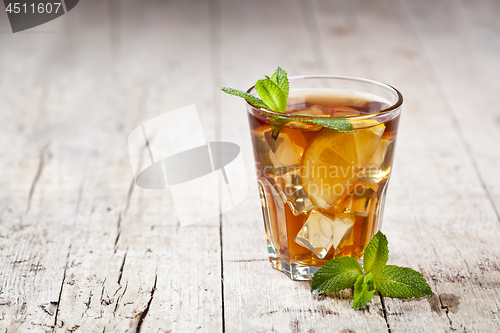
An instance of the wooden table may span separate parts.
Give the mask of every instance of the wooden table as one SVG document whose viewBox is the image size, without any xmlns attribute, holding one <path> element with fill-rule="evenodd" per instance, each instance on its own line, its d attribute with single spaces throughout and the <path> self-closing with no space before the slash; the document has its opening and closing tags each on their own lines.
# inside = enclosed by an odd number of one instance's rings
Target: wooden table
<svg viewBox="0 0 500 333">
<path fill-rule="evenodd" d="M 7 332 L 401 332 L 492 332 L 500 330 L 500 144 L 500 3 L 496 0 L 395 1 L 287 0 L 147 1 L 87 0 L 61 18 L 28 31 L 12 34 L 4 12 L 0 17 L 0 243 L 0 328 Z M 389 189 L 383 226 L 391 250 L 389 263 L 411 267 L 424 273 L 436 295 L 415 301 L 377 297 L 363 310 L 352 310 L 352 291 L 324 296 L 310 294 L 310 282 L 296 282 L 271 267 L 267 259 L 264 231 L 255 182 L 249 132 L 243 101 L 218 92 L 219 85 L 245 88 L 280 65 L 292 75 L 320 73 L 367 77 L 392 84 L 403 92 L 404 102 L 393 175 Z M 138 124 L 163 112 L 196 103 L 208 141 L 230 141 L 240 145 L 248 170 L 250 194 L 242 204 L 214 219 L 180 228 L 169 191 L 143 189 L 134 185 L 127 149 L 127 136 Z"/>
</svg>

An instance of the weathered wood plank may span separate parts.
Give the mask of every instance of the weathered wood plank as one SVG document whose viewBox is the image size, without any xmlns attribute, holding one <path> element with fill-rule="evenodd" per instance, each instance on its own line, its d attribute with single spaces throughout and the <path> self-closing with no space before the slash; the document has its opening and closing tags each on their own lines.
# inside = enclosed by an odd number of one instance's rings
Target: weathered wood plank
<svg viewBox="0 0 500 333">
<path fill-rule="evenodd" d="M 71 153 L 65 158 L 58 154 L 61 144 L 50 140 L 63 136 L 62 131 L 50 131 L 57 121 L 52 106 L 60 102 L 58 94 L 50 90 L 51 60 L 57 56 L 57 38 L 55 34 L 15 35 L 2 33 L 0 37 L 8 52 L 3 51 L 0 73 L 2 73 L 0 99 L 3 121 L 1 125 L 0 149 L 2 173 L 1 180 L 1 243 L 1 313 L 0 328 L 9 331 L 27 331 L 44 332 L 52 329 L 62 281 L 72 223 L 74 218 L 82 171 L 77 161 L 78 157 Z M 55 29 L 60 28 L 61 22 L 51 25 Z"/>
<path fill-rule="evenodd" d="M 410 14 L 412 27 L 417 35 L 429 60 L 442 92 L 446 98 L 448 105 L 456 120 L 456 125 L 462 133 L 470 156 L 476 165 L 478 174 L 498 214 L 500 206 L 500 178 L 496 167 L 500 150 L 498 146 L 489 143 L 499 141 L 500 111 L 493 106 L 497 98 L 500 67 L 497 60 L 500 49 L 500 30 L 497 16 L 500 11 L 498 2 L 485 0 L 475 3 L 446 1 L 434 6 L 432 13 L 422 5 L 409 4 L 405 7 Z M 439 20 L 439 16 L 446 13 L 446 20 Z M 433 35 L 432 30 L 441 32 Z M 426 16 L 425 25 L 422 19 Z"/>
<path fill-rule="evenodd" d="M 458 135 L 461 158 L 456 163 L 452 173 L 444 176 L 459 189 L 455 197 L 442 193 L 455 200 L 447 205 L 446 214 L 455 217 L 443 226 L 443 233 L 450 241 L 443 242 L 443 236 L 430 233 L 423 238 L 429 239 L 439 260 L 433 277 L 440 285 L 438 298 L 432 299 L 433 310 L 448 317 L 451 328 L 472 331 L 498 331 L 498 282 L 500 271 L 496 268 L 500 255 L 497 238 L 499 225 L 498 210 L 498 176 L 495 170 L 499 154 L 498 146 L 490 144 L 498 134 L 498 125 L 494 122 L 500 113 L 491 107 L 498 90 L 496 79 L 491 74 L 498 72 L 498 61 L 492 61 L 498 53 L 498 32 L 494 27 L 497 23 L 498 7 L 487 1 L 477 3 L 477 7 L 469 13 L 460 9 L 455 2 L 432 3 L 432 10 L 428 10 L 431 2 L 418 2 L 405 2 L 404 8 L 399 7 L 398 13 L 406 16 L 409 30 L 413 30 L 430 64 L 429 76 L 436 79 L 435 90 L 443 102 L 444 110 L 450 117 L 449 123 Z M 475 12 L 484 15 L 481 26 L 487 27 L 488 43 L 481 34 L 482 29 L 474 27 L 470 20 Z M 468 179 L 476 177 L 476 183 Z"/>
<path fill-rule="evenodd" d="M 335 331 L 352 328 L 357 322 L 369 320 L 377 331 L 387 331 L 381 304 L 378 298 L 363 311 L 352 311 L 352 293 L 348 291 L 327 297 L 313 295 L 310 291 L 310 283 L 293 281 L 284 274 L 273 269 L 268 261 L 260 202 L 257 191 L 252 150 L 245 107 L 243 102 L 237 98 L 222 96 L 222 110 L 227 116 L 222 119 L 222 138 L 236 142 L 241 146 L 247 163 L 250 194 L 246 201 L 223 215 L 224 296 L 225 326 L 227 332 L 270 332 Z M 264 74 L 272 73 L 279 64 L 291 75 L 324 73 L 321 46 L 315 36 L 316 32 L 313 9 L 309 2 L 265 1 L 244 2 L 222 1 L 222 85 L 242 88 L 249 87 Z M 356 332 L 370 332 L 370 327 L 357 327 Z"/>
<path fill-rule="evenodd" d="M 500 307 L 498 290 L 500 249 L 496 238 L 499 233 L 500 181 L 497 173 L 499 112 L 493 108 L 497 91 L 499 39 L 498 2 L 487 0 L 479 2 L 385 1 L 263 1 L 241 2 L 229 1 L 178 1 L 143 3 L 130 1 L 82 2 L 71 13 L 35 30 L 42 33 L 0 34 L 0 168 L 0 331 L 53 331 L 232 332 L 263 331 L 387 331 L 385 316 L 395 332 L 403 331 L 406 324 L 427 331 L 492 331 Z M 269 266 L 255 181 L 249 132 L 243 101 L 217 92 L 217 86 L 249 87 L 261 74 L 272 72 L 278 64 L 292 75 L 322 73 L 362 76 L 385 81 L 400 89 L 405 97 L 394 171 L 387 200 L 383 231 L 390 237 L 391 263 L 410 266 L 425 273 L 437 295 L 425 300 L 374 299 L 366 310 L 351 311 L 352 295 L 349 291 L 326 297 L 311 295 L 308 282 L 295 282 Z M 133 186 L 127 151 L 127 134 L 140 123 L 166 111 L 196 103 L 208 141 L 232 141 L 240 145 L 246 163 L 251 195 L 242 204 L 223 215 L 220 229 L 218 218 L 188 227 L 179 228 L 169 191 L 146 190 Z M 4 19 L 0 29 L 9 30 Z"/>
<path fill-rule="evenodd" d="M 386 300 L 389 324 L 417 324 L 424 322 L 438 326 L 438 330 L 449 330 L 451 326 L 447 311 L 457 311 L 456 302 L 460 302 L 460 290 L 475 293 L 477 287 L 469 272 L 469 260 L 477 264 L 482 260 L 475 255 L 473 251 L 484 251 L 484 246 L 476 244 L 477 239 L 494 246 L 491 232 L 497 228 L 495 214 L 491 208 L 474 172 L 474 167 L 464 150 L 462 134 L 455 130 L 443 130 L 454 119 L 447 111 L 447 105 L 429 68 L 424 54 L 420 53 L 418 41 L 403 25 L 389 6 L 377 3 L 317 1 L 314 5 L 321 46 L 316 53 L 324 53 L 327 67 L 336 74 L 355 75 L 374 78 L 389 82 L 402 90 L 406 98 L 393 180 L 389 192 L 384 229 L 391 240 L 392 262 L 413 267 L 423 271 L 440 297 L 417 301 Z M 225 246 L 241 251 L 242 255 L 235 255 L 235 251 L 225 250 L 224 254 L 245 267 L 258 264 L 265 254 L 253 255 L 258 249 L 248 249 L 242 244 L 231 246 L 225 242 Z M 234 217 L 227 213 L 223 239 L 237 237 L 238 233 L 229 229 L 232 225 L 243 230 L 247 238 L 253 239 L 252 226 L 242 226 L 250 215 L 246 214 L 238 219 L 240 223 L 228 224 Z M 239 287 L 230 292 L 240 294 L 240 302 L 249 304 L 259 315 L 262 311 L 256 304 L 267 304 L 260 296 L 257 302 L 238 293 Z M 265 319 L 260 318 L 248 324 L 285 329 L 284 325 L 273 326 Z M 256 220 L 260 222 L 257 204 L 252 210 Z M 497 248 L 487 255 L 494 261 L 497 255 Z M 458 242 L 457 237 L 464 246 L 475 250 L 464 252 Z M 450 178 L 448 170 L 457 170 L 456 178 Z M 473 310 L 462 305 L 462 315 Z M 444 233 L 438 237 L 434 231 L 437 227 Z M 472 224 L 479 217 L 487 222 Z M 226 277 L 232 268 L 226 264 L 225 271 Z M 230 309 L 228 299 L 226 295 L 225 309 Z M 493 281 L 495 277 L 494 273 L 485 279 Z M 248 256 L 243 260 L 244 250 L 248 251 Z M 416 240 L 412 235 L 420 235 Z M 408 255 L 413 252 L 421 255 Z M 441 184 L 437 189 L 435 184 Z"/>
<path fill-rule="evenodd" d="M 207 3 L 187 3 L 178 1 L 171 3 L 155 3 L 155 7 L 146 7 L 139 3 L 125 2 L 120 8 L 120 15 L 109 29 L 117 29 L 117 65 L 112 67 L 109 87 L 119 86 L 122 79 L 128 84 L 111 92 L 114 101 L 103 101 L 102 108 L 110 108 L 111 113 L 104 116 L 100 124 L 114 124 L 122 121 L 118 111 L 124 108 L 138 111 L 137 119 L 129 118 L 124 121 L 124 129 L 103 135 L 100 152 L 93 159 L 93 172 L 89 174 L 89 186 L 86 190 L 86 222 L 79 227 L 81 238 L 74 240 L 69 260 L 81 261 L 83 267 L 69 268 L 67 273 L 74 277 L 75 283 L 64 288 L 59 319 L 63 325 L 61 330 L 79 327 L 85 331 L 95 330 L 160 332 L 167 331 L 222 331 L 219 233 L 218 220 L 185 228 L 179 228 L 171 197 L 167 191 L 146 190 L 130 185 L 131 175 L 126 144 L 130 123 L 134 126 L 164 112 L 193 103 L 197 104 L 207 140 L 214 139 L 212 115 L 214 111 L 210 107 L 211 87 L 209 52 Z M 119 100 L 130 95 L 137 97 L 131 106 Z M 197 45 L 197 52 L 193 52 L 192 45 Z M 164 130 L 175 130 L 175 123 L 172 127 Z M 125 23 L 132 18 L 130 26 Z M 179 133 L 179 140 L 185 133 Z"/>
<path fill-rule="evenodd" d="M 2 251 L 7 259 L 2 267 L 3 298 L 1 327 L 10 330 L 38 329 L 42 331 L 83 331 L 88 332 L 115 331 L 222 331 L 219 218 L 191 227 L 179 228 L 171 198 L 167 191 L 146 190 L 131 186 L 132 178 L 127 146 L 127 133 L 141 122 L 173 109 L 195 103 L 198 107 L 207 140 L 215 140 L 209 41 L 208 34 L 208 3 L 175 1 L 148 6 L 135 2 L 86 2 L 80 4 L 70 20 L 60 22 L 69 33 L 57 35 L 57 43 L 52 52 L 64 54 L 63 62 L 58 56 L 47 59 L 46 53 L 37 54 L 32 65 L 25 50 L 4 52 L 4 64 L 15 55 L 18 63 L 24 59 L 27 73 L 18 78 L 13 71 L 7 72 L 12 83 L 2 101 L 9 111 L 21 111 L 8 124 L 8 131 L 2 131 L 2 142 L 13 142 L 11 146 L 1 145 L 2 156 L 17 152 L 13 158 L 1 160 L 10 170 L 1 181 L 5 186 L 7 205 L 2 214 L 2 235 L 10 235 Z M 31 183 L 37 172 L 41 144 L 51 139 L 41 176 L 34 191 L 28 226 L 17 222 L 25 210 Z M 35 119 L 36 104 L 42 89 L 47 89 L 50 95 L 42 115 Z M 25 93 L 17 88 L 38 79 L 40 70 L 49 68 L 47 79 Z M 33 138 L 28 135 L 33 121 L 38 121 Z M 19 206 L 14 213 L 8 211 L 15 204 Z M 20 104 L 23 95 L 31 97 Z M 24 40 L 33 43 L 34 37 Z"/>
<path fill-rule="evenodd" d="M 351 74 L 379 79 L 398 87 L 405 97 L 393 175 L 387 199 L 383 229 L 390 241 L 391 263 L 409 266 L 423 271 L 437 295 L 426 300 L 408 301 L 384 299 L 392 332 L 406 329 L 402 325 L 420 325 L 424 329 L 436 331 L 448 331 L 458 328 L 460 321 L 495 320 L 494 310 L 497 291 L 493 286 L 499 272 L 479 270 L 486 259 L 496 262 L 500 251 L 493 235 L 498 234 L 498 224 L 495 212 L 488 200 L 475 171 L 475 166 L 467 152 L 462 134 L 453 124 L 455 119 L 429 64 L 426 53 L 420 49 L 419 41 L 407 25 L 408 18 L 398 2 L 376 3 L 366 1 L 350 2 L 350 21 L 333 20 L 323 13 L 334 12 L 346 5 L 336 2 L 317 1 L 317 12 L 322 39 L 327 51 L 335 60 L 334 65 Z M 434 26 L 427 15 L 435 10 L 435 4 L 425 3 L 425 14 L 421 14 L 422 26 Z M 427 41 L 439 36 L 448 37 L 442 30 L 430 28 L 421 38 Z M 436 15 L 436 22 L 447 28 L 444 12 Z M 476 275 L 490 287 L 478 285 Z M 337 50 L 356 49 L 355 55 Z M 453 66 L 450 55 L 446 60 Z M 469 325 L 466 330 L 478 329 Z M 476 309 L 486 307 L 485 312 Z M 462 96 L 455 96 L 459 102 Z M 436 53 L 440 50 L 436 44 Z"/>
</svg>

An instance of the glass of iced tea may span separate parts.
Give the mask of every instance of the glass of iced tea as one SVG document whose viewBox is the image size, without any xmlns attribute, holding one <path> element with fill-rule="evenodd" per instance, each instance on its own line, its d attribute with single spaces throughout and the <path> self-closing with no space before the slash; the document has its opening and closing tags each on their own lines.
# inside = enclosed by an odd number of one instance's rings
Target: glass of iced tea
<svg viewBox="0 0 500 333">
<path fill-rule="evenodd" d="M 399 119 L 403 97 L 394 87 L 378 82 L 365 79 L 335 76 L 302 76 L 289 78 L 290 90 L 287 111 L 281 114 L 255 107 L 247 103 L 247 108 L 256 164 L 257 176 L 270 260 L 274 268 L 286 273 L 294 280 L 309 280 L 314 272 L 330 259 L 342 256 L 352 256 L 361 261 L 364 250 L 373 235 L 380 229 L 387 187 L 391 172 Z M 341 118 L 353 125 L 350 132 L 341 132 L 310 121 L 318 118 Z M 248 92 L 257 96 L 253 86 Z"/>
</svg>

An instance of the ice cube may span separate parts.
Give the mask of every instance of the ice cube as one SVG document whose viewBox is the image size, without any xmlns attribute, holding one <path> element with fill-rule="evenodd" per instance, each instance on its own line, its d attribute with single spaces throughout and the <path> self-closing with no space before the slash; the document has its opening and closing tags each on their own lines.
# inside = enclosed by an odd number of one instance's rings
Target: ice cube
<svg viewBox="0 0 500 333">
<path fill-rule="evenodd" d="M 300 169 L 295 167 L 291 167 L 289 168 L 277 168 L 271 171 L 268 175 L 274 179 L 277 185 L 275 186 L 279 192 L 285 203 L 289 197 L 298 191 L 302 189 L 300 177 Z"/>
<path fill-rule="evenodd" d="M 279 193 L 284 203 L 288 204 L 292 212 L 296 216 L 309 211 L 315 207 L 305 192 L 301 183 L 300 170 L 299 168 L 292 168 L 289 170 L 285 170 L 281 169 L 274 169 L 275 173 L 269 175 L 277 182 L 275 188 Z"/>
<path fill-rule="evenodd" d="M 301 229 L 298 233 L 295 239 L 296 243 L 310 250 L 320 259 L 324 258 L 332 246 L 333 244 L 334 227 L 333 220 L 325 215 L 316 210 L 312 210 L 310 215 Z"/>
<path fill-rule="evenodd" d="M 344 247 L 354 244 L 354 234 L 353 230 L 355 219 L 353 215 L 349 214 L 335 214 L 334 225 L 333 245 L 335 249 L 335 254 L 339 253 Z"/>
<path fill-rule="evenodd" d="M 383 178 L 387 177 L 390 171 L 390 167 L 392 162 L 392 158 L 394 147 L 394 140 L 382 139 L 374 153 L 370 164 L 364 167 L 364 175 L 360 179 L 360 180 L 371 183 L 376 183 L 380 182 Z"/>
<path fill-rule="evenodd" d="M 368 216 L 375 201 L 373 199 L 377 197 L 376 192 L 370 187 L 366 186 L 362 184 L 358 184 L 354 189 L 339 205 L 336 212 L 344 213 L 353 214 L 364 217 Z"/>
<path fill-rule="evenodd" d="M 295 216 L 302 214 L 311 210 L 315 207 L 303 189 L 300 189 L 288 198 L 287 204 L 288 204 L 292 212 Z"/>
<path fill-rule="evenodd" d="M 272 129 L 268 128 L 258 128 L 252 131 L 252 140 L 264 173 L 269 173 L 278 168 L 297 166 L 299 165 L 304 149 L 292 141 L 288 133 L 282 130 L 275 140 L 272 136 Z"/>
<path fill-rule="evenodd" d="M 313 209 L 305 223 L 295 238 L 295 242 L 313 252 L 318 258 L 323 259 L 329 251 L 332 246 L 335 248 L 335 253 L 340 252 L 344 247 L 353 243 L 353 228 L 355 219 L 353 215 L 349 214 L 338 214 L 334 216 L 324 214 L 314 209 Z"/>
</svg>

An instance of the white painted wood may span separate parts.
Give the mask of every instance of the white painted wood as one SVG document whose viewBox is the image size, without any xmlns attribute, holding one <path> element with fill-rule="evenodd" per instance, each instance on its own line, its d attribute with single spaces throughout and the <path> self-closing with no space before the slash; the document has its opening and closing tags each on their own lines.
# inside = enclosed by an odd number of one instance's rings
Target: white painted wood
<svg viewBox="0 0 500 333">
<path fill-rule="evenodd" d="M 144 3 L 131 1 L 82 2 L 66 16 L 28 32 L 8 35 L 5 17 L 0 14 L 0 168 L 0 330 L 8 332 L 196 332 L 290 332 L 385 331 L 388 320 L 392 332 L 409 331 L 402 325 L 420 325 L 422 331 L 448 331 L 493 332 L 498 330 L 500 259 L 498 210 L 500 194 L 498 132 L 500 115 L 495 106 L 499 73 L 499 10 L 496 1 L 331 1 L 178 1 Z M 294 282 L 271 267 L 267 260 L 264 230 L 255 184 L 252 153 L 244 102 L 218 92 L 219 85 L 246 88 L 279 65 L 293 75 L 321 73 L 368 77 L 392 84 L 405 95 L 393 175 L 388 193 L 383 230 L 389 238 L 392 264 L 409 266 L 423 272 L 436 294 L 431 298 L 416 300 L 374 299 L 366 309 L 353 311 L 351 291 L 320 297 L 310 294 L 308 282 Z M 127 134 L 142 122 L 166 111 L 196 103 L 208 141 L 230 141 L 239 144 L 246 164 L 250 194 L 244 202 L 221 217 L 187 227 L 179 227 L 169 191 L 146 190 L 133 186 L 127 148 Z"/>
<path fill-rule="evenodd" d="M 2 170 L 1 183 L 1 247 L 0 318 L 0 327 L 8 331 L 26 331 L 43 332 L 50 328 L 54 321 L 53 316 L 57 304 L 69 243 L 70 227 L 74 217 L 81 169 L 68 158 L 77 156 L 69 152 L 66 159 L 55 153 L 61 145 L 57 143 L 50 146 L 48 141 L 61 134 L 51 130 L 56 120 L 52 115 L 61 111 L 52 107 L 58 96 L 41 83 L 49 75 L 50 57 L 56 56 L 57 42 L 56 34 L 24 35 L 18 36 L 2 33 L 0 39 L 10 52 L 2 52 L 2 73 L 0 99 L 2 112 L 0 160 Z M 48 135 L 42 135 L 43 131 L 52 132 Z"/>
<path fill-rule="evenodd" d="M 448 223 L 439 222 L 442 231 L 432 233 L 430 228 L 421 238 L 429 240 L 429 244 L 439 261 L 429 268 L 432 279 L 437 281 L 438 299 L 431 300 L 440 316 L 447 315 L 451 328 L 469 331 L 498 331 L 496 324 L 499 298 L 497 284 L 499 272 L 492 263 L 498 262 L 500 251 L 496 235 L 499 231 L 498 204 L 495 209 L 496 197 L 493 193 L 498 190 L 498 175 L 493 170 L 499 151 L 498 146 L 493 144 L 498 127 L 494 122 L 499 113 L 487 106 L 494 102 L 496 88 L 487 68 L 498 68 L 497 63 L 490 61 L 494 54 L 489 47 L 475 50 L 475 44 L 481 41 L 481 32 L 466 23 L 473 14 L 459 11 L 454 2 L 441 3 L 429 11 L 430 2 L 419 3 L 409 2 L 398 13 L 407 17 L 408 28 L 413 30 L 428 61 L 429 75 L 435 82 L 435 90 L 443 102 L 444 110 L 449 116 L 449 126 L 454 128 L 458 136 L 457 145 L 461 152 L 455 166 L 446 168 L 450 171 L 442 176 L 449 183 L 439 182 L 449 190 L 451 185 L 458 189 L 456 196 L 445 195 L 454 200 L 446 205 L 442 198 L 435 202 L 443 202 L 442 213 L 452 217 Z M 482 24 L 492 28 L 496 21 L 492 11 L 496 8 L 482 1 L 473 12 L 486 14 Z M 499 37 L 491 30 L 491 42 L 494 46 Z M 416 219 L 421 220 L 423 214 L 417 214 Z M 476 90 L 476 84 L 481 86 L 481 90 Z M 478 179 L 474 183 L 471 178 Z"/>
<path fill-rule="evenodd" d="M 172 202 L 167 191 L 146 190 L 131 186 L 132 176 L 127 147 L 127 133 L 141 122 L 175 108 L 193 103 L 198 104 L 207 140 L 214 140 L 212 90 L 208 30 L 208 3 L 188 3 L 179 2 L 147 7 L 131 2 L 109 8 L 107 3 L 79 3 L 74 19 L 65 21 L 71 34 L 58 36 L 57 46 L 65 51 L 65 63 L 57 56 L 45 63 L 40 60 L 26 69 L 26 78 L 35 79 L 39 68 L 50 68 L 43 86 L 51 95 L 41 111 L 31 106 L 41 94 L 37 86 L 28 90 L 30 99 L 21 104 L 22 90 L 4 86 L 6 96 L 15 95 L 1 101 L 13 111 L 20 110 L 9 125 L 2 148 L 2 157 L 17 152 L 14 157 L 1 159 L 10 170 L 1 181 L 9 187 L 4 195 L 6 203 L 13 198 L 20 202 L 19 215 L 26 211 L 26 197 L 37 170 L 40 145 L 49 141 L 43 168 L 33 195 L 31 208 L 27 218 L 32 221 L 3 248 L 7 258 L 2 267 L 2 319 L 0 325 L 8 330 L 115 332 L 135 331 L 152 332 L 200 330 L 214 332 L 222 330 L 220 247 L 218 218 L 187 228 L 179 228 Z M 15 213 L 10 212 L 3 210 L 8 225 L 2 224 L 5 236 L 21 226 Z M 31 154 L 31 158 L 23 169 L 14 168 L 26 158 L 23 154 Z M 33 134 L 16 127 L 23 125 L 30 126 L 37 121 Z M 29 56 L 16 44 L 8 56 L 13 56 L 17 49 L 24 58 Z M 176 22 L 180 14 L 194 21 Z M 24 147 L 25 138 L 29 139 L 30 147 Z M 40 53 L 41 60 L 46 60 L 47 53 Z"/>
<path fill-rule="evenodd" d="M 405 97 L 393 175 L 387 199 L 383 230 L 389 237 L 391 253 L 390 263 L 409 266 L 422 271 L 430 282 L 437 296 L 426 300 L 404 301 L 385 298 L 388 323 L 393 324 L 391 331 L 403 331 L 405 327 L 393 325 L 424 325 L 424 330 L 447 331 L 458 328 L 461 322 L 488 322 L 494 325 L 498 291 L 492 286 L 480 296 L 482 287 L 478 288 L 476 275 L 491 283 L 498 279 L 498 273 L 491 269 L 482 271 L 477 267 L 484 266 L 485 257 L 497 258 L 499 250 L 495 240 L 498 229 L 497 216 L 477 176 L 477 171 L 468 153 L 463 134 L 454 125 L 455 117 L 429 64 L 427 54 L 420 49 L 419 39 L 407 23 L 416 10 L 403 11 L 400 2 L 378 3 L 362 1 L 349 3 L 351 19 L 339 27 L 326 15 L 320 14 L 334 11 L 336 6 L 346 6 L 340 3 L 317 1 L 318 23 L 328 25 L 320 31 L 339 31 L 338 35 L 320 34 L 327 51 L 334 55 L 336 65 L 354 74 L 382 80 L 399 88 Z M 421 25 L 428 27 L 437 22 L 446 28 L 445 12 L 436 15 L 436 21 L 429 21 L 429 15 L 437 6 L 429 2 L 421 5 L 426 13 L 421 16 Z M 427 33 L 420 37 L 426 41 L 442 34 L 444 44 L 448 34 L 429 27 Z M 336 51 L 347 47 L 355 48 L 359 61 L 353 61 L 351 54 Z M 465 329 L 474 331 L 478 328 L 469 323 Z M 453 95 L 454 101 L 462 101 L 462 95 Z M 453 67 L 451 53 L 446 60 Z"/>
<path fill-rule="evenodd" d="M 238 208 L 223 215 L 224 298 L 225 328 L 227 332 L 272 332 L 337 331 L 354 327 L 355 322 L 367 320 L 381 327 L 386 326 L 381 304 L 377 296 L 371 305 L 362 311 L 352 311 L 352 291 L 346 291 L 337 295 L 323 297 L 311 294 L 309 282 L 292 281 L 284 274 L 272 268 L 268 260 L 264 229 L 253 164 L 253 154 L 244 102 L 234 97 L 222 95 L 222 111 L 227 117 L 222 119 L 222 138 L 236 142 L 241 146 L 248 164 L 250 195 Z M 222 56 L 221 85 L 246 89 L 266 74 L 272 73 L 278 65 L 286 69 L 290 75 L 315 74 L 324 73 L 315 27 L 313 8 L 309 2 L 265 1 L 242 2 L 222 1 Z M 355 332 L 368 332 L 370 328 L 358 327 Z"/>
</svg>

